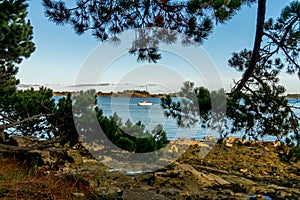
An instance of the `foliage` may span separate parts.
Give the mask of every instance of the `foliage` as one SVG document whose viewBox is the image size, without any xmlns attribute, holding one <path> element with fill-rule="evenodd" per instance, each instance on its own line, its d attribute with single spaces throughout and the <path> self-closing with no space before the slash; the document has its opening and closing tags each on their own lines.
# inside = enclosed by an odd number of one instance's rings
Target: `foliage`
<svg viewBox="0 0 300 200">
<path fill-rule="evenodd" d="M 114 115 L 115 118 L 107 118 L 102 116 L 98 116 L 98 120 L 102 118 L 102 122 L 105 121 L 110 124 L 110 129 L 107 130 L 104 125 L 100 123 L 101 127 L 110 140 L 116 145 L 121 148 L 125 150 L 140 153 L 152 152 L 156 150 L 160 149 L 166 146 L 169 142 L 167 138 L 166 132 L 162 130 L 162 125 L 157 125 L 151 132 L 145 131 L 145 127 L 140 121 L 133 125 L 129 119 L 123 125 L 121 119 L 120 119 L 115 112 Z M 118 123 L 114 120 L 117 119 Z M 112 132 L 111 129 L 115 129 Z"/>
<path fill-rule="evenodd" d="M 210 92 L 209 90 L 203 87 L 194 87 L 194 83 L 188 81 L 183 83 L 183 87 L 181 88 L 179 101 L 174 101 L 169 95 L 161 99 L 161 105 L 164 110 L 165 117 L 172 117 L 177 119 L 177 124 L 182 127 L 189 127 L 193 126 L 197 123 L 200 123 L 203 128 L 211 128 L 220 129 L 220 123 L 222 123 L 226 108 L 225 91 L 222 89 L 215 91 Z"/>
<path fill-rule="evenodd" d="M 55 138 L 59 139 L 62 145 L 68 143 L 72 146 L 79 142 L 78 129 L 81 133 L 89 133 L 95 131 L 96 127 L 89 127 L 83 126 L 92 122 L 99 123 L 109 139 L 122 148 L 130 151 L 143 152 L 153 151 L 164 146 L 169 141 L 167 141 L 165 132 L 156 128 L 157 132 L 150 133 L 144 130 L 144 126 L 140 122 L 133 125 L 129 120 L 120 128 L 121 120 L 117 123 L 114 119 L 103 116 L 102 111 L 97 108 L 94 111 L 90 106 L 96 104 L 95 91 L 91 90 L 71 98 L 70 94 L 65 98 L 61 98 L 56 106 L 52 97 L 53 94 L 51 90 L 42 87 L 37 92 L 32 89 L 21 91 L 15 91 L 18 81 L 15 77 L 18 70 L 15 64 L 19 64 L 23 58 L 28 58 L 35 49 L 32 41 L 32 28 L 29 21 L 26 22 L 27 10 L 27 5 L 24 0 L 15 1 L 11 0 L 5 0 L 0 2 L 0 40 L 1 44 L 0 49 L 0 95 L 0 117 L 1 122 L 0 129 L 8 131 L 10 135 L 12 134 L 25 135 L 34 135 L 43 138 Z M 51 5 L 50 1 L 44 1 L 45 5 Z M 127 2 L 120 2 L 124 6 L 128 6 Z M 105 9 L 101 4 L 94 5 Z M 80 32 L 80 26 L 76 26 L 78 31 Z M 10 132 L 7 130 L 13 127 Z M 88 9 L 92 9 L 91 5 Z M 82 6 L 85 3 L 81 2 Z M 109 25 L 105 24 L 106 28 Z M 117 31 L 115 29 L 110 31 Z M 142 136 L 146 138 L 139 138 Z M 96 113 L 96 117 L 93 117 Z"/>
<path fill-rule="evenodd" d="M 26 0 L 20 0 L 16 1 L 12 0 L 4 0 L 0 2 L 0 22 L 1 26 L 0 27 L 1 31 L 0 32 L 0 41 L 1 45 L 0 52 L 0 65 L 6 65 L 10 63 L 20 63 L 23 57 L 28 58 L 35 49 L 34 45 L 32 41 L 32 27 L 29 21 L 30 20 L 26 20 L 27 12 L 27 7 Z"/>
<path fill-rule="evenodd" d="M 228 61 L 229 65 L 238 71 L 243 72 L 243 76 L 240 81 L 235 82 L 235 86 L 227 96 L 226 104 L 227 102 L 225 129 L 223 133 L 225 137 L 229 133 L 242 132 L 244 136 L 249 138 L 258 139 L 267 135 L 275 136 L 277 140 L 292 143 L 296 142 L 297 146 L 300 146 L 299 122 L 300 116 L 296 115 L 295 110 L 300 108 L 290 105 L 284 97 L 285 88 L 279 84 L 279 80 L 278 76 L 284 68 L 289 74 L 299 73 L 299 44 L 300 4 L 298 1 L 294 1 L 284 8 L 279 18 L 274 22 L 273 18 L 265 22 L 265 0 L 258 1 L 258 11 L 257 22 L 255 41 L 254 47 L 252 51 L 245 49 L 237 53 L 233 53 L 232 58 Z M 162 105 L 166 112 L 166 116 L 171 116 L 178 119 L 181 125 L 185 125 L 183 121 L 193 122 L 197 122 L 198 118 L 194 119 L 196 115 L 193 114 L 196 107 L 194 102 L 198 94 L 196 88 L 192 92 L 193 85 L 184 83 L 183 92 L 186 99 L 182 100 L 189 103 L 173 103 L 169 97 L 162 99 Z M 212 112 L 213 108 L 209 106 L 209 93 L 202 90 L 201 97 L 197 99 L 199 110 L 199 117 L 201 125 L 208 121 L 210 113 L 218 113 L 225 114 L 222 112 Z M 190 113 L 186 116 L 192 117 L 192 120 L 183 118 L 184 113 L 187 113 L 187 109 Z M 216 103 L 211 100 L 211 105 L 223 105 L 225 104 Z M 277 55 L 282 52 L 283 61 Z M 193 92 L 194 96 L 188 93 Z M 207 104 L 205 107 L 200 106 Z"/>
<path fill-rule="evenodd" d="M 296 147 L 295 145 L 290 151 L 288 156 L 286 156 L 286 160 L 287 159 L 289 160 L 287 161 L 298 162 L 300 161 L 300 147 L 298 146 Z"/>
<path fill-rule="evenodd" d="M 115 42 L 119 42 L 118 34 L 127 30 L 134 29 L 148 28 L 148 30 L 137 30 L 137 37 L 129 52 L 138 56 L 138 61 L 143 61 L 156 62 L 162 57 L 158 51 L 159 43 L 174 43 L 177 38 L 176 33 L 172 32 L 173 31 L 186 34 L 182 41 L 185 45 L 192 43 L 202 43 L 212 31 L 213 27 L 213 22 L 224 22 L 229 19 L 240 9 L 243 4 L 249 5 L 256 0 L 246 0 L 214 1 L 208 0 L 202 1 L 198 0 L 182 1 L 171 1 L 165 0 L 161 1 L 141 0 L 125 0 L 111 1 L 89 0 L 85 1 L 81 0 L 77 0 L 74 7 L 67 6 L 65 1 L 43 0 L 43 4 L 46 9 L 45 15 L 52 21 L 60 25 L 70 24 L 79 35 L 89 30 L 91 30 L 94 37 L 102 41 L 109 39 Z"/>
<path fill-rule="evenodd" d="M 162 126 L 160 125 L 154 128 L 151 133 L 149 131 L 145 131 L 144 125 L 140 122 L 134 124 L 128 119 L 124 124 L 119 116 L 115 112 L 112 117 L 108 117 L 104 116 L 102 110 L 98 109 L 98 107 L 93 108 L 93 105 L 91 108 L 91 103 L 97 103 L 95 100 L 96 98 L 94 90 L 90 90 L 85 92 L 81 92 L 79 96 L 74 96 L 74 103 L 72 111 L 73 113 L 73 117 L 76 129 L 80 136 L 84 137 L 84 142 L 89 143 L 94 143 L 97 139 L 96 135 L 101 135 L 102 133 L 115 145 L 124 150 L 140 153 L 151 152 L 164 147 L 169 141 L 167 140 L 166 133 L 162 130 Z M 103 142 L 106 139 L 102 138 Z M 100 124 L 101 129 L 98 128 Z"/>
<path fill-rule="evenodd" d="M 299 29 L 300 21 L 300 1 L 293 1 L 283 9 L 279 18 L 275 22 L 272 18 L 265 22 L 265 29 L 264 34 L 268 41 L 267 45 L 263 48 L 264 50 L 269 49 L 265 54 L 262 50 L 262 55 L 270 57 L 278 53 L 282 53 L 285 59 L 286 71 L 291 74 L 297 73 L 300 78 L 300 64 L 299 55 L 300 47 L 299 49 L 300 43 L 300 27 Z"/>
<path fill-rule="evenodd" d="M 19 64 L 23 58 L 28 58 L 35 49 L 34 44 L 32 41 L 32 27 L 29 21 L 30 20 L 26 20 L 27 12 L 27 5 L 25 0 L 14 1 L 12 0 L 4 0 L 0 2 L 0 113 L 2 113 L 3 108 L 5 108 L 4 102 L 7 97 L 15 92 L 16 86 L 19 82 L 15 77 L 15 76 L 18 71 L 16 64 Z M 5 119 L 1 115 L 0 120 L 2 121 Z"/>
<path fill-rule="evenodd" d="M 293 162 L 296 163 L 300 161 L 300 148 L 299 146 L 295 146 L 291 145 L 291 146 L 285 149 L 284 148 L 282 152 L 282 148 L 279 154 L 282 161 L 285 162 L 289 163 Z M 297 171 L 296 169 L 295 171 Z"/>
<path fill-rule="evenodd" d="M 23 123 L 14 126 L 14 130 L 15 134 L 30 135 L 34 135 L 44 138 L 42 137 L 50 136 L 50 132 L 46 130 L 51 126 L 47 120 L 47 114 L 51 114 L 54 108 L 54 101 L 55 100 L 51 99 L 52 95 L 52 91 L 48 89 L 41 87 L 37 92 L 32 89 L 22 91 L 18 91 L 13 94 L 5 99 L 5 103 L 6 107 L 2 110 L 6 113 L 6 117 L 12 120 L 11 123 L 18 122 L 28 118 L 32 116 L 39 116 Z"/>
<path fill-rule="evenodd" d="M 57 127 L 52 129 L 52 134 L 53 132 L 54 136 L 60 138 L 60 143 L 63 145 L 69 142 L 70 146 L 73 146 L 79 142 L 78 134 L 77 133 L 73 118 L 72 107 L 72 100 L 71 95 L 69 92 L 66 98 L 61 98 L 55 107 L 54 111 L 54 115 L 49 117 L 48 119 L 50 123 L 51 123 L 53 127 Z"/>
<path fill-rule="evenodd" d="M 299 116 L 296 115 L 294 109 L 298 109 L 289 104 L 284 97 L 285 88 L 279 84 L 279 75 L 284 68 L 290 75 L 299 71 L 299 41 L 300 5 L 298 1 L 294 1 L 284 8 L 279 18 L 275 21 L 271 19 L 264 23 L 262 38 L 264 39 L 257 50 L 251 51 L 245 49 L 239 53 L 233 53 L 232 58 L 228 61 L 229 65 L 239 71 L 244 72 L 243 78 L 237 84 L 230 96 L 228 105 L 228 115 L 233 121 L 233 129 L 230 131 L 239 131 L 243 130 L 246 136 L 254 138 L 261 136 L 269 135 L 276 136 L 278 140 L 283 140 L 284 136 L 289 141 L 295 141 L 299 147 L 300 140 L 299 131 Z M 252 67 L 251 62 L 254 52 L 260 55 Z M 281 52 L 284 61 L 276 56 Z M 253 73 L 246 75 L 250 68 L 253 68 Z"/>
<path fill-rule="evenodd" d="M 120 42 L 116 35 L 131 28 L 150 28 L 150 30 L 137 30 L 135 40 L 129 52 L 138 56 L 138 61 L 156 62 L 161 56 L 158 51 L 160 41 L 170 44 L 177 40 L 176 35 L 172 30 L 186 34 L 182 42 L 186 45 L 195 42 L 202 42 L 213 29 L 213 22 L 223 22 L 231 18 L 243 4 L 250 4 L 257 2 L 257 13 L 255 42 L 252 51 L 246 49 L 238 53 L 234 53 L 229 61 L 229 65 L 242 72 L 243 76 L 240 81 L 235 82 L 235 86 L 227 96 L 227 101 L 224 100 L 225 94 L 224 90 L 210 92 L 203 87 L 195 88 L 193 84 L 188 82 L 184 83 L 181 94 L 183 97 L 176 103 L 168 96 L 162 99 L 162 106 L 165 110 L 165 116 L 176 118 L 179 126 L 191 126 L 199 122 L 204 127 L 220 128 L 225 114 L 224 110 L 227 102 L 227 128 L 232 124 L 231 129 L 225 131 L 225 135 L 229 132 L 243 131 L 245 136 L 255 138 L 271 135 L 276 136 L 279 141 L 285 137 L 289 140 L 295 140 L 299 146 L 300 141 L 299 130 L 299 118 L 283 96 L 285 89 L 279 83 L 278 75 L 284 69 L 291 74 L 298 73 L 300 78 L 299 55 L 299 21 L 300 5 L 299 1 L 294 1 L 284 8 L 280 16 L 276 21 L 272 19 L 265 21 L 266 7 L 266 0 L 230 1 L 200 1 L 196 0 L 173 2 L 175 1 L 151 1 L 147 0 L 141 1 L 136 0 L 130 1 L 84 1 L 78 0 L 75 7 L 70 8 L 62 1 L 43 0 L 46 11 L 46 16 L 51 20 L 59 24 L 71 24 L 77 33 L 81 34 L 88 30 L 92 30 L 92 34 L 103 42 L 109 38 L 113 41 Z M 283 55 L 284 63 L 277 56 L 279 52 Z"/>
<path fill-rule="evenodd" d="M 0 113 L 5 107 L 4 102 L 7 97 L 15 92 L 16 86 L 19 82 L 15 77 L 15 76 L 18 71 L 18 69 L 15 65 L 20 63 L 23 58 L 28 58 L 35 49 L 34 44 L 32 41 L 32 27 L 29 21 L 26 20 L 27 12 L 27 5 L 25 0 L 14 1 L 12 0 L 5 0 L 0 2 Z M 4 120 L 2 115 L 0 119 Z"/>
</svg>

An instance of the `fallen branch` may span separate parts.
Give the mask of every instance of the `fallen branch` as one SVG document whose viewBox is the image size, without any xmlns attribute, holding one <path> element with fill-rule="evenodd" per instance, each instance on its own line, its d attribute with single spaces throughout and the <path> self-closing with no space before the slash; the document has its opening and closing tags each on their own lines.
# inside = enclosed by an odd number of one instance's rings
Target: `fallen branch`
<svg viewBox="0 0 300 200">
<path fill-rule="evenodd" d="M 54 144 L 59 142 L 55 139 L 51 139 L 53 140 L 49 140 L 39 141 L 34 143 L 26 146 L 20 146 L 22 147 L 16 146 L 5 144 L 0 144 L 0 153 L 18 154 L 23 154 L 33 150 L 42 150 L 53 147 L 53 143 Z"/>
<path fill-rule="evenodd" d="M 26 122 L 31 121 L 37 118 L 41 117 L 45 117 L 55 115 L 53 114 L 37 114 L 39 115 L 35 115 L 22 120 L 13 122 L 14 123 L 0 125 L 0 131 L 3 130 L 14 127 L 15 126 L 22 124 Z M 6 118 L 5 115 L 4 117 Z"/>
</svg>

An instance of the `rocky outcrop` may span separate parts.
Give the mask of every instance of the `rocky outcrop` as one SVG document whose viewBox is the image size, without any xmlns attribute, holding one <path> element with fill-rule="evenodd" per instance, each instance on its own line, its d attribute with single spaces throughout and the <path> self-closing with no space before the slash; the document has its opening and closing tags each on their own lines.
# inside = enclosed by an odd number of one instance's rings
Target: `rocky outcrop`
<svg viewBox="0 0 300 200">
<path fill-rule="evenodd" d="M 91 157 L 79 147 L 73 148 L 66 146 L 62 147 L 56 143 L 47 143 L 30 138 L 23 139 L 18 137 L 13 140 L 16 146 L 12 148 L 26 150 L 25 155 L 38 161 L 41 166 L 39 176 L 35 179 L 41 178 L 38 183 L 29 189 L 33 190 L 43 179 L 45 186 L 35 189 L 35 193 L 44 189 L 49 193 L 49 179 L 53 179 L 52 183 L 61 184 L 72 189 L 69 193 L 70 199 L 195 199 L 247 199 L 251 198 L 296 199 L 300 196 L 300 189 L 299 164 L 285 163 L 279 158 L 276 150 L 278 143 L 268 143 L 254 142 L 233 137 L 230 137 L 222 143 L 181 139 L 170 142 L 169 147 L 164 153 L 169 163 L 161 168 L 145 172 L 143 166 L 133 171 L 125 171 L 121 168 L 109 168 L 107 164 L 115 161 L 109 154 L 103 155 L 99 162 Z M 173 154 L 182 155 L 177 159 L 171 160 Z M 38 199 L 43 199 L 46 195 L 40 195 Z M 157 159 L 150 164 L 157 165 Z M 135 162 L 131 160 L 124 160 L 128 163 Z M 52 194 L 54 199 L 61 199 Z M 101 147 L 100 150 L 109 150 Z M 28 141 L 34 142 L 32 146 Z M 0 190 L 0 198 L 8 196 L 1 196 Z M 88 191 L 81 188 L 89 189 Z"/>
<path fill-rule="evenodd" d="M 230 136 L 226 139 L 228 140 L 225 140 L 225 146 L 229 148 L 233 146 L 233 145 L 236 141 L 236 137 L 234 136 Z"/>
<path fill-rule="evenodd" d="M 25 147 L 32 146 L 36 144 L 40 141 L 37 137 L 31 136 L 11 136 L 9 139 L 9 144 L 14 146 L 21 147 Z"/>
<path fill-rule="evenodd" d="M 125 200 L 150 200 L 148 199 L 155 200 L 169 200 L 169 198 L 163 195 L 158 194 L 157 195 L 155 191 L 147 190 L 140 188 L 136 188 L 132 189 L 127 189 L 122 192 L 122 199 Z"/>
</svg>

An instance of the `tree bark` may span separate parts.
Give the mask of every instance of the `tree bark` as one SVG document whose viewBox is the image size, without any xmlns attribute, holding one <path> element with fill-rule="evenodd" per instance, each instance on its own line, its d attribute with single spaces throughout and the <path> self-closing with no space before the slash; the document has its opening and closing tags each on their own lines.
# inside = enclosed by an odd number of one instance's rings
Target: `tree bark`
<svg viewBox="0 0 300 200">
<path fill-rule="evenodd" d="M 234 91 L 238 91 L 242 90 L 246 83 L 249 79 L 253 73 L 256 67 L 256 65 L 260 58 L 260 49 L 262 40 L 264 33 L 264 26 L 266 11 L 266 0 L 259 0 L 258 2 L 257 15 L 256 28 L 256 32 L 253 50 L 252 55 L 249 66 L 243 75 L 243 77 L 234 90 Z"/>
</svg>

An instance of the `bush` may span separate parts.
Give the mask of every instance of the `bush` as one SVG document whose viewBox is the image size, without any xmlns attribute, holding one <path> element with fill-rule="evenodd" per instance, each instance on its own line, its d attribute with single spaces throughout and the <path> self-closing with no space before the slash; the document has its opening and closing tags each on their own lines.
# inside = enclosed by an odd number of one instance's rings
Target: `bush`
<svg viewBox="0 0 300 200">
<path fill-rule="evenodd" d="M 300 161 L 300 148 L 299 146 L 296 146 L 292 147 L 288 155 L 287 156 L 287 161 L 292 162 L 296 162 Z"/>
<path fill-rule="evenodd" d="M 136 150 L 136 146 L 135 142 L 126 137 L 121 137 L 116 141 L 116 145 L 124 150 L 126 150 L 132 152 Z"/>
</svg>

